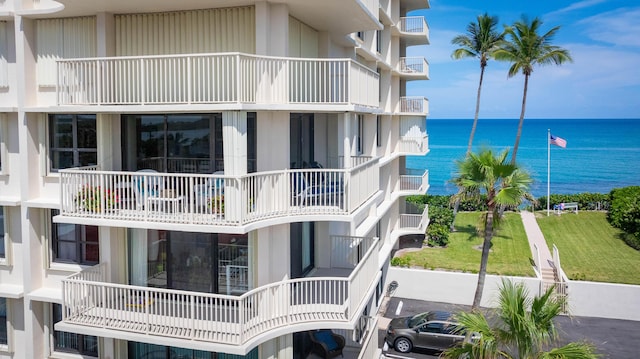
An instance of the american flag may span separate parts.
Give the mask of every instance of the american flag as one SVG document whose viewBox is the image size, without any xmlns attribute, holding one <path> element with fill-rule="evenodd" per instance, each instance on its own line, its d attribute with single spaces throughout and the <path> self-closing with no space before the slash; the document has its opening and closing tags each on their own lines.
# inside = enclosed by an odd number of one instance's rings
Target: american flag
<svg viewBox="0 0 640 359">
<path fill-rule="evenodd" d="M 555 136 L 551 134 L 550 135 L 550 144 L 552 144 L 558 146 L 562 148 L 566 148 L 567 142 L 566 140 L 560 137 Z"/>
</svg>

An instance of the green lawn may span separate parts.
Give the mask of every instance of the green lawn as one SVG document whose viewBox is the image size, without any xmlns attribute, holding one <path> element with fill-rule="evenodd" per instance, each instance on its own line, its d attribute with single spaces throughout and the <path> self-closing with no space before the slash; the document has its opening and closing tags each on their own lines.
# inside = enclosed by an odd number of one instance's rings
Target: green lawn
<svg viewBox="0 0 640 359">
<path fill-rule="evenodd" d="M 480 264 L 482 238 L 477 236 L 475 228 L 481 213 L 474 212 L 470 213 L 459 213 L 456 218 L 456 231 L 450 235 L 450 244 L 445 248 L 423 248 L 422 250 L 403 254 L 409 261 L 409 266 L 430 269 L 442 269 L 477 273 Z M 531 253 L 519 214 L 507 213 L 500 229 L 494 236 L 492 250 L 489 257 L 488 273 L 502 275 L 525 276 L 535 276 L 531 264 Z"/>
<path fill-rule="evenodd" d="M 606 213 L 602 212 L 582 211 L 577 214 L 567 213 L 560 216 L 552 215 L 547 217 L 545 212 L 540 212 L 536 214 L 538 222 L 550 250 L 553 251 L 553 243 L 559 250 L 562 268 L 570 279 L 617 283 L 640 284 L 640 252 L 630 247 L 619 238 L 620 231 L 610 226 L 606 219 Z"/>
</svg>

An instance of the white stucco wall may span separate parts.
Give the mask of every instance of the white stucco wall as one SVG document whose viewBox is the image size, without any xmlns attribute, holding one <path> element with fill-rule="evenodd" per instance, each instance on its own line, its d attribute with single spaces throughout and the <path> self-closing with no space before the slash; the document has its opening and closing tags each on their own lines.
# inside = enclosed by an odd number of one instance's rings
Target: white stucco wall
<svg viewBox="0 0 640 359">
<path fill-rule="evenodd" d="M 399 285 L 394 295 L 403 298 L 468 305 L 472 304 L 477 282 L 477 274 L 425 270 L 390 267 L 388 273 L 386 285 L 392 281 L 397 281 Z M 495 307 L 498 288 L 503 277 L 492 275 L 486 276 L 481 306 L 488 307 Z M 540 286 L 540 281 L 536 278 L 512 277 L 505 277 L 517 282 L 523 282 L 532 294 L 537 294 Z"/>
<path fill-rule="evenodd" d="M 465 273 L 436 271 L 390 267 L 385 285 L 385 289 L 391 281 L 397 281 L 399 285 L 394 295 L 403 298 L 467 305 L 471 306 L 477 283 L 477 275 Z M 569 314 L 575 316 L 597 317 L 640 321 L 640 286 L 636 285 L 575 281 L 570 281 L 568 287 Z M 540 280 L 536 278 L 512 277 L 503 277 L 492 275 L 487 275 L 481 305 L 485 307 L 496 307 L 497 294 L 502 278 L 508 278 L 525 284 L 531 294 L 539 294 Z"/>
<path fill-rule="evenodd" d="M 571 281 L 568 290 L 569 298 L 569 310 L 571 315 L 610 318 L 640 321 L 640 286 L 636 285 L 631 285 L 580 281 Z"/>
</svg>

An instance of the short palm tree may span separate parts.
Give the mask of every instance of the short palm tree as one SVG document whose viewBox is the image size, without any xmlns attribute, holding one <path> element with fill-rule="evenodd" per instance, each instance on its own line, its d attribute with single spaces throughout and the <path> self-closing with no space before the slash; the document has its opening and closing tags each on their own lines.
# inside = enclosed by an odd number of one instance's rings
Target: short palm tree
<svg viewBox="0 0 640 359">
<path fill-rule="evenodd" d="M 442 357 L 449 358 L 472 358 L 485 359 L 504 358 L 535 359 L 539 358 L 578 359 L 587 359 L 600 357 L 594 353 L 595 348 L 591 344 L 574 342 L 561 347 L 553 348 L 559 338 L 553 319 L 562 311 L 562 300 L 553 296 L 554 287 L 549 288 L 543 295 L 531 298 L 525 286 L 521 283 L 516 284 L 507 280 L 503 280 L 499 295 L 499 304 L 494 313 L 496 318 L 490 321 L 482 312 L 461 313 L 456 316 L 460 325 L 457 330 L 475 334 L 473 340 L 465 342 L 444 352 Z"/>
<path fill-rule="evenodd" d="M 485 14 L 477 16 L 477 22 L 470 22 L 467 26 L 467 33 L 464 35 L 458 35 L 451 40 L 451 43 L 459 46 L 451 55 L 453 59 L 472 58 L 477 58 L 480 62 L 480 77 L 478 86 L 474 119 L 468 143 L 467 153 L 471 153 L 473 139 L 477 126 L 480 104 L 481 91 L 485 69 L 489 60 L 493 55 L 494 51 L 499 48 L 499 44 L 503 41 L 504 35 L 496 30 L 499 18 Z"/>
<path fill-rule="evenodd" d="M 453 196 L 452 200 L 476 199 L 486 194 L 487 211 L 483 217 L 482 224 L 478 227 L 484 237 L 480 267 L 478 277 L 478 282 L 473 302 L 472 308 L 476 309 L 479 307 L 483 292 L 489 253 L 494 232 L 501 222 L 498 212 L 501 208 L 515 208 L 527 199 L 534 200 L 528 190 L 532 180 L 529 174 L 514 164 L 507 163 L 508 149 L 495 156 L 491 149 L 482 149 L 478 154 L 470 153 L 464 159 L 457 162 L 458 171 L 452 182 L 458 186 L 458 193 Z"/>
<path fill-rule="evenodd" d="M 534 67 L 538 65 L 542 66 L 551 64 L 560 65 L 564 63 L 573 61 L 568 50 L 562 48 L 551 44 L 554 37 L 561 27 L 555 27 L 540 36 L 539 32 L 543 22 L 539 18 L 535 18 L 531 21 L 524 17 L 519 21 L 515 22 L 512 26 L 505 27 L 505 33 L 509 39 L 501 45 L 500 49 L 494 51 L 494 59 L 502 61 L 507 61 L 512 62 L 508 72 L 508 77 L 510 78 L 521 72 L 525 77 L 521 111 L 517 133 L 512 155 L 511 162 L 515 163 L 523 126 L 526 104 L 529 78 L 533 71 Z"/>
</svg>

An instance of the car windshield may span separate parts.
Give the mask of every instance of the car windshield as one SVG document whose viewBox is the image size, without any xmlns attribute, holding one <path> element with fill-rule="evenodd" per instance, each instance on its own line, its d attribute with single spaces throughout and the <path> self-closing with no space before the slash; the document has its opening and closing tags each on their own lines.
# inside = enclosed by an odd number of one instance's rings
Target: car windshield
<svg viewBox="0 0 640 359">
<path fill-rule="evenodd" d="M 409 328 L 412 328 L 420 325 L 426 321 L 429 314 L 428 312 L 424 313 L 418 314 L 412 317 L 410 317 L 407 324 Z"/>
</svg>

